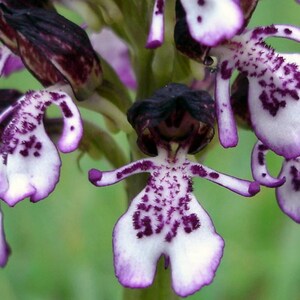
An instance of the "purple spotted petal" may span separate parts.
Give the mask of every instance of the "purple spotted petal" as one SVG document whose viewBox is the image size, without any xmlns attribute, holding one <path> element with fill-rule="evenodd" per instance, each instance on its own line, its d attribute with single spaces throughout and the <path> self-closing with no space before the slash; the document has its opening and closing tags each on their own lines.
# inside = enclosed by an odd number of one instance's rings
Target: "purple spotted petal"
<svg viewBox="0 0 300 300">
<path fill-rule="evenodd" d="M 267 168 L 265 160 L 265 156 L 267 153 L 269 149 L 264 144 L 259 141 L 258 141 L 254 147 L 252 153 L 251 166 L 252 170 L 253 178 L 261 184 L 270 187 L 277 187 L 282 185 L 285 181 L 285 177 L 283 177 L 275 178 L 270 175 Z"/>
<path fill-rule="evenodd" d="M 240 72 L 247 76 L 249 83 L 248 103 L 249 107 L 251 121 L 254 130 L 257 136 L 265 145 L 278 154 L 288 158 L 293 158 L 300 155 L 300 119 L 298 118 L 300 111 L 299 97 L 300 79 L 300 74 L 298 65 L 299 59 L 299 55 L 279 55 L 271 48 L 264 43 L 264 39 L 268 37 L 283 37 L 300 41 L 300 29 L 298 28 L 285 25 L 273 26 L 260 27 L 236 37 L 226 45 L 212 50 L 212 56 L 214 54 L 220 58 L 220 69 L 218 77 L 229 76 L 228 65 L 231 72 L 232 65 Z M 225 94 L 222 98 L 227 99 L 228 92 L 223 89 Z M 232 129 L 230 134 L 235 134 Z M 230 130 L 228 125 L 225 129 Z M 217 82 L 217 86 L 221 84 Z"/>
<path fill-rule="evenodd" d="M 0 76 L 8 77 L 10 74 L 20 70 L 24 68 L 24 66 L 21 59 L 17 56 L 12 53 L 8 48 L 4 46 L 0 46 Z"/>
<path fill-rule="evenodd" d="M 3 218 L 3 214 L 0 208 L 0 267 L 4 267 L 6 264 L 8 260 L 8 258 L 11 252 L 8 244 L 6 241 L 4 230 Z"/>
<path fill-rule="evenodd" d="M 277 199 L 278 203 L 283 212 L 293 219 L 295 222 L 300 223 L 300 158 L 295 158 L 297 159 L 285 160 L 280 175 L 282 178 L 283 176 L 286 178 L 286 182 L 280 187 L 276 189 Z"/>
<path fill-rule="evenodd" d="M 91 34 L 90 39 L 93 47 L 101 56 L 104 59 L 110 64 L 117 74 L 122 82 L 128 87 L 132 89 L 135 89 L 137 85 L 135 76 L 130 59 L 128 46 L 112 31 L 109 29 L 105 28 L 99 33 L 95 33 Z"/>
<path fill-rule="evenodd" d="M 199 176 L 212 181 L 245 196 L 251 196 L 259 191 L 259 185 L 255 182 L 241 180 L 219 173 L 201 165 L 190 162 L 186 158 L 188 149 L 178 148 L 175 158 L 166 150 L 158 147 L 158 156 L 138 161 L 113 171 L 103 172 L 92 168 L 89 173 L 89 179 L 94 185 L 103 186 L 113 184 L 133 174 L 144 172 L 150 173 L 146 186 L 132 201 L 128 210 L 119 220 L 115 226 L 113 240 L 115 272 L 119 280 L 124 286 L 132 288 L 143 288 L 152 284 L 155 274 L 157 261 L 162 255 L 171 264 L 173 288 L 178 295 L 185 297 L 193 293 L 212 282 L 223 253 L 224 241 L 215 231 L 212 222 L 207 214 L 197 201 L 192 192 L 192 177 Z"/>
<path fill-rule="evenodd" d="M 114 260 L 116 275 L 123 286 L 134 288 L 143 288 L 152 284 L 155 273 L 157 260 L 163 255 L 171 264 L 173 288 L 178 295 L 185 297 L 199 290 L 202 286 L 210 284 L 214 277 L 223 254 L 224 241 L 215 231 L 211 220 L 192 194 L 189 194 L 188 205 L 179 197 L 172 200 L 174 206 L 164 206 L 164 201 L 169 202 L 173 198 L 156 196 L 153 189 L 146 192 L 147 188 L 132 201 L 127 212 L 121 218 L 115 226 L 113 242 L 114 248 Z M 189 208 L 183 208 L 186 204 Z M 185 211 L 180 214 L 180 210 Z"/>
<path fill-rule="evenodd" d="M 186 18 L 190 32 L 193 38 L 203 44 L 209 46 L 215 46 L 224 40 L 232 38 L 241 28 L 243 26 L 244 20 L 243 14 L 239 6 L 236 1 L 232 0 L 181 0 L 182 5 L 186 13 Z"/>
<path fill-rule="evenodd" d="M 156 48 L 162 45 L 162 44 L 164 40 L 164 12 L 165 0 L 155 0 L 155 2 L 152 16 L 152 20 L 146 45 L 146 48 Z"/>
<path fill-rule="evenodd" d="M 127 212 L 123 215 L 115 226 L 113 239 L 116 275 L 121 283 L 125 286 L 135 288 L 147 287 L 152 284 L 156 268 L 156 263 L 160 256 L 164 255 L 167 261 L 171 262 L 173 288 L 178 295 L 185 296 L 192 294 L 203 286 L 209 284 L 213 279 L 223 253 L 224 242 L 220 236 L 216 234 L 211 220 L 198 203 L 191 191 L 191 184 L 189 175 L 188 162 L 182 157 L 168 167 L 169 158 L 161 153 L 158 157 L 151 159 L 152 165 L 149 170 L 151 174 L 146 187 L 132 202 Z"/>
<path fill-rule="evenodd" d="M 190 209 L 199 219 L 200 226 L 198 230 L 195 230 L 188 234 L 183 230 L 178 230 L 178 234 L 170 244 L 169 250 L 165 252 L 170 258 L 172 274 L 172 285 L 175 292 L 180 296 L 185 297 L 196 292 L 204 286 L 210 284 L 214 278 L 217 269 L 223 255 L 224 241 L 216 232 L 209 216 L 193 196 L 191 196 Z"/>
<path fill-rule="evenodd" d="M 48 196 L 53 190 L 59 178 L 61 162 L 55 146 L 51 141 L 47 135 L 43 123 L 43 119 L 45 111 L 51 104 L 55 104 L 61 109 L 64 119 L 64 125 L 63 132 L 58 142 L 58 148 L 63 152 L 69 152 L 76 149 L 82 135 L 82 127 L 79 113 L 71 98 L 67 94 L 60 92 L 54 92 L 41 91 L 37 92 L 29 92 L 22 97 L 13 108 L 13 115 L 11 120 L 5 129 L 2 135 L 2 144 L 0 150 L 2 161 L 0 165 L 0 196 L 5 202 L 11 206 L 27 197 L 34 202 L 38 201 Z M 8 114 L 4 110 L 3 115 Z"/>
</svg>

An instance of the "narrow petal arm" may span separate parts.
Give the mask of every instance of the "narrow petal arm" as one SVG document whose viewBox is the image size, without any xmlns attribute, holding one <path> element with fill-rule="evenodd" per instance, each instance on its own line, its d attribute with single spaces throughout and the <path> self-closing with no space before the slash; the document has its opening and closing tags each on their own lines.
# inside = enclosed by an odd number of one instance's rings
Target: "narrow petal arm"
<svg viewBox="0 0 300 300">
<path fill-rule="evenodd" d="M 230 78 L 232 74 L 233 69 L 233 65 L 229 65 L 229 61 L 224 60 L 220 62 L 220 70 L 217 75 L 216 80 L 215 94 L 216 106 L 216 111 L 218 123 L 219 137 L 221 143 L 225 148 L 230 147 L 235 147 L 238 142 L 238 137 L 236 124 L 234 118 L 233 113 L 230 102 Z"/>
<path fill-rule="evenodd" d="M 258 27 L 247 32 L 247 34 L 251 35 L 251 37 L 256 39 L 263 38 L 263 39 L 271 37 L 287 38 L 288 39 L 294 40 L 299 42 L 300 40 L 300 28 L 295 26 L 287 25 L 281 24 L 283 25 L 274 25 L 262 27 Z"/>
<path fill-rule="evenodd" d="M 202 178 L 208 179 L 208 180 L 218 184 L 238 194 L 248 197 L 254 196 L 256 194 L 260 191 L 260 187 L 258 182 L 254 181 L 254 182 L 249 181 L 240 179 L 220 173 L 213 170 L 200 164 L 191 164 L 190 169 L 192 176 L 198 176 Z"/>
<path fill-rule="evenodd" d="M 89 172 L 89 178 L 90 182 L 97 186 L 102 187 L 100 186 L 105 186 L 114 184 L 130 176 L 138 173 L 147 172 L 153 171 L 155 167 L 151 159 L 143 159 L 145 160 L 140 160 L 129 164 L 125 166 L 111 171 L 103 172 L 99 170 L 95 169 L 91 169 Z"/>
<path fill-rule="evenodd" d="M 251 165 L 252 170 L 253 178 L 261 184 L 266 186 L 269 187 L 274 187 L 281 186 L 285 181 L 285 177 L 279 178 L 275 178 L 270 175 L 267 168 L 265 161 L 265 156 L 267 153 L 269 149 L 262 142 L 258 141 L 254 147 L 252 152 Z"/>
</svg>

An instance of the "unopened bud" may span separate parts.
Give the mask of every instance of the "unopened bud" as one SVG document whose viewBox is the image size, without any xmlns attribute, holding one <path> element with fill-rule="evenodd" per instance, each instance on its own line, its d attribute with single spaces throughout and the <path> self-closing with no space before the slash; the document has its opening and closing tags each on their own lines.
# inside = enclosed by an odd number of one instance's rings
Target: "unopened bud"
<svg viewBox="0 0 300 300">
<path fill-rule="evenodd" d="M 17 43 L 17 53 L 22 59 L 25 65 L 42 84 L 47 87 L 59 82 L 67 82 L 71 85 L 76 96 L 79 100 L 83 100 L 92 94 L 95 88 L 101 84 L 102 76 L 102 72 L 99 60 L 93 49 L 86 32 L 80 27 L 58 14 L 54 11 L 36 8 L 17 10 L 7 8 L 1 4 L 2 18 L 6 23 L 6 27 L 11 31 L 12 40 Z M 3 41 L 9 48 L 10 44 L 4 38 Z M 1 32 L 0 38 L 2 38 Z"/>
</svg>

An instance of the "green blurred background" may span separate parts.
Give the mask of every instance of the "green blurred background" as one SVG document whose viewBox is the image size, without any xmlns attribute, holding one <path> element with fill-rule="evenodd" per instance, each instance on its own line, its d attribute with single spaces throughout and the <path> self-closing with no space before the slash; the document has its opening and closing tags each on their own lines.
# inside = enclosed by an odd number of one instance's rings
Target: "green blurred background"
<svg viewBox="0 0 300 300">
<path fill-rule="evenodd" d="M 112 168 L 105 160 L 93 161 L 85 154 L 80 162 L 81 172 L 78 167 L 77 160 L 79 152 L 62 156 L 63 164 L 60 181 L 55 190 L 46 200 L 33 204 L 26 200 L 11 208 L 4 204 L 2 206 L 5 216 L 6 235 L 13 252 L 5 269 L 0 270 L 0 300 L 11 300 L 98 299 L 102 300 L 121 299 L 122 289 L 114 275 L 111 237 L 114 224 L 126 208 L 126 197 L 123 183 L 103 188 L 96 188 L 87 181 L 87 171 L 94 167 L 107 170 Z M 195 194 L 201 203 L 211 216 L 218 232 L 226 242 L 224 256 L 213 283 L 187 299 L 300 299 L 300 226 L 284 215 L 279 209 L 272 189 L 262 188 L 261 193 L 252 198 L 244 198 L 204 180 L 194 179 Z M 217 145 L 207 155 L 205 163 L 209 167 L 238 177 L 250 179 L 250 153 L 256 138 L 249 132 L 240 129 L 240 142 L 238 148 L 226 150 Z M 278 23 L 289 23 L 300 26 L 300 6 L 293 0 L 262 0 L 253 16 L 251 26 Z M 0 86 L 18 88 L 24 91 L 40 87 L 38 83 L 26 72 L 13 75 L 9 80 L 1 79 Z M 300 52 L 299 44 L 280 39 L 269 41 L 282 52 Z M 281 159 L 271 154 L 267 158 L 273 174 L 277 174 L 281 164 Z M 64 10 L 65 14 L 72 19 L 79 20 L 75 15 Z M 97 116 L 94 120 L 101 122 L 101 117 Z M 116 139 L 122 139 L 122 135 L 117 135 Z"/>
</svg>

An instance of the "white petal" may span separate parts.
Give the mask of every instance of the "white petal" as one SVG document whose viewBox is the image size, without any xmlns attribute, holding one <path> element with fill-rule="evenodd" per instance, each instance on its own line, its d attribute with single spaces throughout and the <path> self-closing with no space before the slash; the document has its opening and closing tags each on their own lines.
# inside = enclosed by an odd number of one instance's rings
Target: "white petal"
<svg viewBox="0 0 300 300">
<path fill-rule="evenodd" d="M 190 203 L 190 210 L 197 214 L 201 223 L 199 229 L 187 234 L 183 231 L 178 231 L 176 238 L 172 240 L 172 243 L 166 251 L 170 258 L 172 273 L 172 284 L 175 291 L 178 295 L 185 297 L 195 292 L 205 285 L 207 285 L 211 283 L 215 275 L 216 270 L 218 267 L 223 254 L 224 242 L 222 238 L 216 233 L 211 220 L 207 214 L 194 197 Z"/>
<path fill-rule="evenodd" d="M 138 288 L 146 287 L 152 284 L 155 273 L 157 260 L 163 253 L 164 242 L 161 234 L 157 235 L 153 234 L 143 238 L 137 238 L 137 232 L 133 227 L 133 216 L 135 212 L 135 208 L 144 194 L 143 190 L 132 202 L 127 212 L 120 218 L 115 227 L 113 236 L 114 258 L 115 271 L 120 283 L 127 287 Z"/>
<path fill-rule="evenodd" d="M 280 187 L 276 189 L 277 199 L 278 203 L 282 211 L 298 223 L 300 223 L 300 158 L 295 158 L 297 159 L 286 160 L 283 165 L 280 175 L 281 177 L 286 176 L 286 182 Z"/>
<path fill-rule="evenodd" d="M 193 38 L 200 42 L 202 44 L 209 46 L 215 46 L 223 40 L 232 38 L 242 26 L 244 21 L 242 11 L 236 1 L 230 0 L 201 0 L 203 1 L 195 0 L 181 0 L 182 5 L 186 12 L 186 17 L 190 32 Z"/>
<path fill-rule="evenodd" d="M 219 139 L 221 144 L 225 147 L 235 147 L 238 142 L 238 136 L 237 129 L 232 109 L 230 102 L 230 79 L 233 69 L 233 65 L 226 60 L 220 61 L 221 68 L 217 75 L 216 80 L 215 92 L 216 108 L 217 119 L 218 125 Z"/>
<path fill-rule="evenodd" d="M 69 96 L 65 93 L 40 91 L 41 92 L 30 92 L 25 95 L 19 100 L 14 112 L 12 119 L 5 129 L 2 136 L 2 144 L 0 150 L 2 157 L 2 162 L 0 165 L 0 182 L 3 183 L 0 192 L 0 197 L 10 205 L 12 206 L 24 198 L 29 197 L 34 202 L 42 199 L 49 195 L 53 190 L 59 178 L 60 169 L 61 163 L 56 148 L 45 131 L 43 123 L 43 119 L 46 108 L 52 104 L 58 105 L 62 110 L 65 122 L 63 133 L 58 143 L 59 147 L 62 151 L 67 152 L 74 150 L 78 145 L 82 132 L 82 127 L 79 112 Z"/>
</svg>

